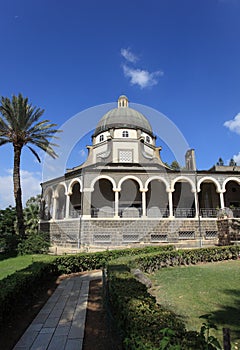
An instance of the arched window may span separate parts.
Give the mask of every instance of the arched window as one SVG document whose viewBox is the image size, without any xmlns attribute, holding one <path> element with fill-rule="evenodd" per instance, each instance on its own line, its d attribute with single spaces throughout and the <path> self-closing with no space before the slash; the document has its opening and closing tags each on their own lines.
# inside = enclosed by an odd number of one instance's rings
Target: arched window
<svg viewBox="0 0 240 350">
<path fill-rule="evenodd" d="M 104 140 L 104 135 L 102 133 L 99 138 L 99 142 L 105 141 Z"/>
<path fill-rule="evenodd" d="M 146 142 L 149 143 L 151 142 L 151 140 L 149 136 L 146 136 Z"/>
<path fill-rule="evenodd" d="M 126 130 L 125 129 L 122 133 L 122 137 L 129 137 L 129 132 Z"/>
</svg>

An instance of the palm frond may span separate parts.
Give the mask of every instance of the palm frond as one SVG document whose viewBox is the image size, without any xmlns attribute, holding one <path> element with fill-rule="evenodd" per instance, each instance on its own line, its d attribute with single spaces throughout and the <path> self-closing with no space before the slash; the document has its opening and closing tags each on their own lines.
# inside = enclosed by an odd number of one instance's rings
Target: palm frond
<svg viewBox="0 0 240 350">
<path fill-rule="evenodd" d="M 0 135 L 1 133 L 4 134 L 9 133 L 10 131 L 9 125 L 0 117 Z"/>
<path fill-rule="evenodd" d="M 34 125 L 32 125 L 32 127 L 27 131 L 30 132 L 34 132 L 36 130 L 42 130 L 47 129 L 51 130 L 52 133 L 57 132 L 58 132 L 58 129 L 51 129 L 56 126 L 58 125 L 54 123 L 52 123 L 51 124 L 49 120 L 44 120 L 40 122 L 39 122 Z"/>
<path fill-rule="evenodd" d="M 53 158 L 57 158 L 58 156 L 52 147 L 52 144 L 51 143 L 47 141 L 48 142 L 33 141 L 35 142 L 30 142 L 35 145 L 39 148 L 41 149 Z"/>
<path fill-rule="evenodd" d="M 26 123 L 26 129 L 29 129 L 33 124 L 37 122 L 44 113 L 44 111 L 43 109 L 37 108 L 37 109 L 31 106 L 28 111 L 28 119 Z"/>
<path fill-rule="evenodd" d="M 11 141 L 14 144 L 18 144 L 22 147 L 26 145 L 40 162 L 40 158 L 37 153 L 32 147 L 28 146 L 29 143 L 34 145 L 48 153 L 51 157 L 56 158 L 57 156 L 53 148 L 57 144 L 53 144 L 49 139 L 56 138 L 55 134 L 61 131 L 56 128 L 57 124 L 53 123 L 49 120 L 40 120 L 40 119 L 44 112 L 44 110 L 36 107 L 29 103 L 28 98 L 23 97 L 20 93 L 17 96 L 13 95 L 11 100 L 7 97 L 1 97 L 0 112 L 1 115 L 0 120 L 0 139 L 2 143 L 0 145 Z"/>
<path fill-rule="evenodd" d="M 41 160 L 38 154 L 37 153 L 32 147 L 28 146 L 27 146 L 35 156 L 39 162 L 40 164 L 41 162 Z"/>
<path fill-rule="evenodd" d="M 3 145 L 11 142 L 9 139 L 5 139 L 0 137 L 0 146 L 2 146 Z"/>
</svg>

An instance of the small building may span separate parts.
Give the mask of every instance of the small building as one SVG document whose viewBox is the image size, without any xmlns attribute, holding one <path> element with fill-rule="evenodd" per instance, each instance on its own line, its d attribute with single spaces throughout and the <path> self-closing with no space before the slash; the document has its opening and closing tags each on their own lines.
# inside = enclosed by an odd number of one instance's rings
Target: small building
<svg viewBox="0 0 240 350">
<path fill-rule="evenodd" d="M 186 161 L 184 169 L 173 170 L 164 163 L 161 158 L 161 147 L 156 147 L 156 138 L 148 119 L 140 112 L 129 107 L 127 96 L 119 96 L 117 107 L 109 111 L 101 117 L 92 136 L 92 145 L 88 147 L 88 157 L 85 163 L 72 169 L 68 169 L 59 177 L 42 183 L 42 215 L 40 223 L 41 230 L 49 232 L 52 244 L 59 246 L 70 247 L 94 246 L 115 247 L 142 243 L 147 244 L 159 243 L 202 244 L 217 243 L 217 217 L 225 213 L 225 208 L 229 208 L 226 214 L 236 218 L 240 217 L 240 166 L 216 166 L 207 171 L 197 171 L 194 150 L 188 150 L 185 157 Z"/>
</svg>

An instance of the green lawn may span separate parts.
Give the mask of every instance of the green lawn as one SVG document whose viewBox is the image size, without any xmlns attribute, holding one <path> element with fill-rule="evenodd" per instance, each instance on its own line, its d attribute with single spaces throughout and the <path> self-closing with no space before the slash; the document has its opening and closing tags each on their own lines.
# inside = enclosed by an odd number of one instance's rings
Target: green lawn
<svg viewBox="0 0 240 350">
<path fill-rule="evenodd" d="M 240 260 L 236 261 L 229 261 L 185 267 L 164 268 L 158 271 L 150 277 L 154 284 L 153 289 L 159 303 L 169 308 L 178 314 L 182 316 L 189 330 L 200 330 L 203 320 L 199 319 L 200 315 L 212 313 L 214 322 L 218 326 L 218 331 L 212 333 L 222 342 L 222 327 L 228 327 L 231 331 L 231 337 L 232 343 L 239 343 L 234 349 L 240 349 Z"/>
<path fill-rule="evenodd" d="M 0 261 L 0 280 L 9 275 L 13 274 L 15 271 L 20 270 L 25 268 L 31 264 L 36 261 L 48 261 L 54 258 L 48 255 L 26 255 L 24 256 L 20 256 L 12 258 L 10 258 Z"/>
</svg>

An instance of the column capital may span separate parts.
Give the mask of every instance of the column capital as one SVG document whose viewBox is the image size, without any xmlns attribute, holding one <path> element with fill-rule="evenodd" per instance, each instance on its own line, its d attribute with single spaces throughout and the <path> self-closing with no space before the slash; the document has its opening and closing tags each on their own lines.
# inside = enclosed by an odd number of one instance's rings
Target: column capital
<svg viewBox="0 0 240 350">
<path fill-rule="evenodd" d="M 121 189 L 117 188 L 113 188 L 113 192 L 121 192 Z"/>
<path fill-rule="evenodd" d="M 83 188 L 82 192 L 92 192 L 95 190 L 92 188 Z"/>
</svg>

